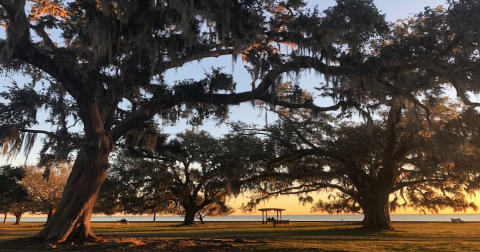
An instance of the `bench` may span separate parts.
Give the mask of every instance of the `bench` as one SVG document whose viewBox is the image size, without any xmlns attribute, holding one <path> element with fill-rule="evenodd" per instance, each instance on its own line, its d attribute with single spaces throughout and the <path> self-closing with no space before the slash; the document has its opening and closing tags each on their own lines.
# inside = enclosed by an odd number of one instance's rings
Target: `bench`
<svg viewBox="0 0 480 252">
<path fill-rule="evenodd" d="M 275 228 L 277 224 L 288 224 L 288 227 L 291 228 L 292 226 L 290 220 L 273 220 L 273 225 Z"/>
<path fill-rule="evenodd" d="M 451 218 L 452 222 L 456 224 L 459 223 L 457 224 L 462 224 L 466 223 L 459 218 Z"/>
<path fill-rule="evenodd" d="M 125 219 L 121 219 L 123 220 L 116 220 L 117 226 L 120 224 L 130 225 L 129 224 L 129 222 Z"/>
</svg>

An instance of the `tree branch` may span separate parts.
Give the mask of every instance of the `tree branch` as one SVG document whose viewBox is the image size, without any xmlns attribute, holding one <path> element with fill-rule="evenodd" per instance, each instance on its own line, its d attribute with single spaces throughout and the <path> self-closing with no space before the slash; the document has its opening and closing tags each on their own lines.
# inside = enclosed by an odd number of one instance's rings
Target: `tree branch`
<svg viewBox="0 0 480 252">
<path fill-rule="evenodd" d="M 446 180 L 444 179 L 424 179 L 420 180 L 410 181 L 402 182 L 398 182 L 392 187 L 391 192 L 392 193 L 401 189 L 408 186 L 420 184 L 430 182 L 442 182 Z"/>
<path fill-rule="evenodd" d="M 60 136 L 52 132 L 41 130 L 34 130 L 30 129 L 20 128 L 19 131 L 21 132 L 30 133 L 39 134 L 43 134 L 47 135 L 52 138 L 63 140 L 74 140 L 73 138 L 64 136 Z"/>
</svg>

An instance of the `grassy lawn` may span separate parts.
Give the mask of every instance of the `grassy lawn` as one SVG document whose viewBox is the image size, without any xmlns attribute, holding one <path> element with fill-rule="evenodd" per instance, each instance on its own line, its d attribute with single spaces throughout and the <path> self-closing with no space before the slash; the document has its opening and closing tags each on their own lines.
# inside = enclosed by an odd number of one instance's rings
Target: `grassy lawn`
<svg viewBox="0 0 480 252">
<path fill-rule="evenodd" d="M 203 225 L 187 226 L 180 226 L 176 223 L 146 223 L 134 222 L 127 226 L 114 223 L 102 222 L 94 222 L 91 227 L 96 234 L 125 233 L 119 237 L 109 238 L 102 243 L 103 247 L 98 248 L 99 244 L 91 243 L 87 246 L 89 251 L 115 251 L 120 249 L 130 251 L 160 251 L 164 250 L 173 251 L 177 248 L 196 248 L 192 251 L 320 251 L 480 251 L 480 240 L 461 240 L 466 237 L 480 237 L 480 223 L 453 224 L 446 223 L 400 222 L 393 223 L 395 230 L 390 232 L 382 231 L 377 232 L 360 229 L 359 225 L 346 222 L 293 222 L 293 228 L 289 228 L 285 225 L 280 225 L 275 228 L 271 225 L 263 225 L 258 222 L 211 222 Z M 18 226 L 12 223 L 0 224 L 0 242 L 25 237 L 30 237 L 43 228 L 39 223 L 24 223 Z M 141 235 L 151 233 L 172 236 L 161 238 Z M 175 238 L 175 234 L 182 236 L 192 235 L 191 239 L 186 237 Z M 2 232 L 2 230 L 16 231 L 14 233 Z M 239 238 L 244 239 L 234 241 Z M 0 243 L 0 252 L 2 247 Z"/>
</svg>

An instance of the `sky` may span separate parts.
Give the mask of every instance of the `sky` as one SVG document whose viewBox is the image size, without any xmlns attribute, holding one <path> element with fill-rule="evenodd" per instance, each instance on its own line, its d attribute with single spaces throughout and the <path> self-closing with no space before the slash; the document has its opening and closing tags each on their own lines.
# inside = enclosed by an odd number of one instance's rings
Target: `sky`
<svg viewBox="0 0 480 252">
<path fill-rule="evenodd" d="M 237 63 L 233 63 L 230 56 L 205 59 L 199 62 L 194 62 L 187 64 L 181 68 L 168 71 L 164 77 L 170 84 L 177 80 L 182 80 L 187 78 L 196 79 L 200 79 L 204 77 L 204 72 L 212 67 L 224 67 L 224 71 L 233 75 L 237 85 L 237 91 L 250 89 L 251 78 L 244 68 L 240 59 Z M 393 22 L 399 19 L 406 18 L 424 10 L 425 6 L 434 7 L 445 4 L 446 0 L 374 0 L 375 3 L 382 14 L 386 14 L 387 21 Z M 259 205 L 259 207 L 287 208 L 285 214 L 298 215 L 312 214 L 310 210 L 311 205 L 303 206 L 299 204 L 296 196 L 281 196 L 277 198 L 270 200 Z M 226 121 L 235 121 L 239 120 L 251 123 L 264 124 L 267 119 L 263 116 L 266 114 L 262 111 L 252 109 L 250 104 L 243 104 L 238 106 L 232 106 L 230 109 L 230 118 Z M 215 126 L 215 122 L 207 121 L 199 129 L 205 129 L 218 136 L 228 131 L 228 126 L 224 125 Z M 298 81 L 301 86 L 305 84 L 312 86 L 323 81 L 314 75 L 302 74 Z M 174 126 L 165 126 L 163 131 L 173 134 L 192 127 L 186 124 L 185 121 L 180 121 Z M 329 6 L 334 5 L 334 0 L 314 0 L 308 1 L 308 6 L 312 7 L 316 5 L 322 10 Z M 14 165 L 23 165 L 25 160 L 20 154 L 16 160 L 11 160 L 7 162 L 6 158 L 0 156 L 0 165 L 7 163 L 11 163 Z M 228 203 L 236 208 L 247 202 L 247 198 L 241 196 L 232 200 Z M 39 150 L 40 146 L 38 144 L 27 163 L 33 165 L 36 161 L 35 150 Z M 11 79 L 0 77 L 0 90 L 10 82 Z M 400 213 L 418 213 L 410 209 L 409 211 Z M 22 83 L 22 79 L 15 79 L 20 83 Z M 274 121 L 270 116 L 267 121 Z M 238 210 L 235 214 L 242 214 Z M 260 212 L 256 212 L 252 214 L 260 214 Z"/>
</svg>

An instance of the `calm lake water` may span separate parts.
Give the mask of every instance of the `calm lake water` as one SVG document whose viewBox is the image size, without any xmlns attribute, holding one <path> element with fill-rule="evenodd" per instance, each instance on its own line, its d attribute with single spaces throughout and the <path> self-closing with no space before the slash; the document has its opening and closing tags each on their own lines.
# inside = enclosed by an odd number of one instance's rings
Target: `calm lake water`
<svg viewBox="0 0 480 252">
<path fill-rule="evenodd" d="M 450 222 L 452 218 L 460 218 L 465 221 L 469 221 L 480 222 L 480 214 L 441 214 L 437 215 L 431 214 L 424 215 L 400 214 L 391 214 L 391 221 L 441 222 Z M 363 215 L 283 215 L 283 220 L 300 221 L 360 221 L 363 219 Z M 125 218 L 129 221 L 138 221 L 147 222 L 153 220 L 153 216 L 145 216 L 96 216 L 92 217 L 92 222 L 107 222 L 119 220 Z M 262 221 L 262 215 L 230 215 L 232 216 L 218 217 L 206 217 L 204 221 Z M 157 221 L 162 222 L 160 221 L 178 222 L 183 221 L 183 217 L 175 216 L 157 216 Z M 46 217 L 23 217 L 21 222 L 46 222 Z M 16 218 L 12 217 L 8 217 L 7 222 L 14 222 Z M 269 217 L 272 216 L 276 218 L 275 214 L 269 214 Z"/>
</svg>

